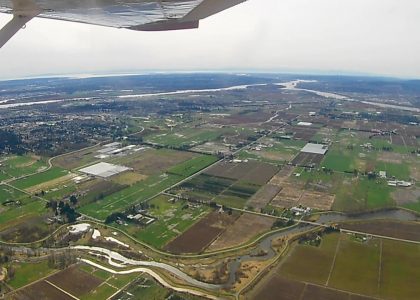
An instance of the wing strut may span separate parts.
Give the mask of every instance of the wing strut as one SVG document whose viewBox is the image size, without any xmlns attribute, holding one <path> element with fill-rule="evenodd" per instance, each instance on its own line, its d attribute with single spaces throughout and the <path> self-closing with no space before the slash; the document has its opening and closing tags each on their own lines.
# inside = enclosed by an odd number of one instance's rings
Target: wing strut
<svg viewBox="0 0 420 300">
<path fill-rule="evenodd" d="M 0 48 L 10 40 L 27 22 L 31 20 L 34 16 L 24 16 L 14 15 L 12 20 L 7 23 L 0 31 Z"/>
<path fill-rule="evenodd" d="M 0 48 L 5 44 L 29 21 L 40 13 L 39 9 L 33 0 L 12 0 L 13 8 L 13 19 L 6 24 L 0 31 Z"/>
</svg>

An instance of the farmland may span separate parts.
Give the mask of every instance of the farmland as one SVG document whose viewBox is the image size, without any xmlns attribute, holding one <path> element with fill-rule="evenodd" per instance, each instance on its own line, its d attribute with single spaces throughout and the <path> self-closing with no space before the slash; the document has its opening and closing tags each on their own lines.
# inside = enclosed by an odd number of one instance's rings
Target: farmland
<svg viewBox="0 0 420 300">
<path fill-rule="evenodd" d="M 56 179 L 67 175 L 69 172 L 65 170 L 55 167 L 47 171 L 37 174 L 24 178 L 14 181 L 11 184 L 16 187 L 20 189 L 25 189 Z"/>
<path fill-rule="evenodd" d="M 189 228 L 209 211 L 208 207 L 199 205 L 195 206 L 189 205 L 187 201 L 183 200 L 176 200 L 167 196 L 161 195 L 149 201 L 148 215 L 157 219 L 155 222 L 143 228 L 140 228 L 134 225 L 126 226 L 121 226 L 121 229 L 127 232 L 131 235 L 156 248 L 162 248 L 171 240 L 175 238 Z"/>
<path fill-rule="evenodd" d="M 289 74 L 211 74 L 153 75 L 59 79 L 0 82 L 0 107 L 13 98 L 13 105 L 23 101 L 25 105 L 0 109 L 0 145 L 0 288 L 6 299 L 122 299 L 176 299 L 197 300 L 201 298 L 175 292 L 174 288 L 220 299 L 297 299 L 301 300 L 418 299 L 420 274 L 419 217 L 412 210 L 420 212 L 420 184 L 418 92 L 420 85 L 417 81 L 321 76 L 305 76 L 304 81 Z M 39 99 L 60 99 L 60 102 L 26 105 Z M 372 102 L 393 103 L 394 107 L 372 106 Z M 36 98 L 32 100 L 29 92 L 35 87 Z M 411 109 L 402 112 L 399 105 Z"/>
<path fill-rule="evenodd" d="M 185 232 L 169 243 L 165 247 L 167 250 L 173 253 L 198 253 L 202 251 L 207 247 L 229 226 L 234 223 L 238 216 L 236 215 L 219 214 L 218 212 L 212 212 L 191 227 Z"/>
<path fill-rule="evenodd" d="M 290 299 L 299 299 L 301 293 L 305 293 L 304 300 L 312 294 L 312 289 L 317 294 L 322 292 L 323 296 L 318 299 L 335 299 L 340 294 L 354 293 L 367 298 L 372 297 L 378 297 L 388 299 L 417 299 L 419 288 L 415 280 L 419 275 L 418 260 L 420 249 L 418 245 L 395 241 L 375 239 L 362 240 L 352 236 L 334 233 L 322 236 L 322 243 L 318 247 L 305 244 L 295 244 L 279 266 L 265 279 L 257 286 L 256 293 L 260 296 L 265 295 L 270 299 L 269 294 L 282 293 L 277 295 L 289 295 Z M 283 286 L 288 288 L 284 290 L 277 286 L 283 281 Z"/>
<path fill-rule="evenodd" d="M 168 146 L 175 147 L 187 147 L 189 148 L 199 144 L 202 144 L 206 142 L 215 140 L 222 135 L 222 131 L 199 129 L 199 130 L 188 128 L 180 131 L 156 134 L 147 136 L 146 138 L 146 142 L 151 143 Z"/>
</svg>

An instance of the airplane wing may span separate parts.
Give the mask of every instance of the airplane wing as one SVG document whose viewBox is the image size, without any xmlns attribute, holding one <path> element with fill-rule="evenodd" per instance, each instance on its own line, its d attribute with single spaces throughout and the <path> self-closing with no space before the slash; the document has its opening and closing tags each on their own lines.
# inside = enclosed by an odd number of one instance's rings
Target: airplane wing
<svg viewBox="0 0 420 300">
<path fill-rule="evenodd" d="M 0 32 L 0 48 L 30 20 L 35 17 L 39 17 L 112 27 L 143 31 L 154 31 L 188 29 L 198 28 L 200 20 L 241 3 L 247 0 L 123 0 L 0 0 L 0 12 L 13 14 L 13 18 Z"/>
</svg>

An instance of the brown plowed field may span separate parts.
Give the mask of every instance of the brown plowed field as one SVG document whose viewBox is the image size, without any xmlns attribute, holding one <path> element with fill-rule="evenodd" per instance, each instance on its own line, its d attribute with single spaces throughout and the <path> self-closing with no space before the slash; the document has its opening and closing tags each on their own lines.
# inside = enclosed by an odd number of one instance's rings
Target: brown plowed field
<svg viewBox="0 0 420 300">
<path fill-rule="evenodd" d="M 238 218 L 233 225 L 228 227 L 219 237 L 216 241 L 209 246 L 208 250 L 212 251 L 215 250 L 232 247 L 246 243 L 254 237 L 271 229 L 272 224 L 273 226 L 274 219 L 267 217 L 260 216 L 252 214 L 245 213 Z"/>
<path fill-rule="evenodd" d="M 242 180 L 261 185 L 265 184 L 279 171 L 278 167 L 270 164 L 254 161 L 247 161 L 249 162 L 236 163 L 224 162 L 217 165 L 211 168 L 204 173 L 215 176 L 238 180 Z"/>
<path fill-rule="evenodd" d="M 10 296 L 10 299 L 23 300 L 58 300 L 56 299 L 65 300 L 73 300 L 73 298 L 56 288 L 44 281 L 40 281 L 25 288 Z"/>
<path fill-rule="evenodd" d="M 356 231 L 363 232 L 391 237 L 416 241 L 420 241 L 420 223 L 405 223 L 393 221 L 370 221 L 368 222 L 346 223 L 342 224 L 342 228 Z"/>
<path fill-rule="evenodd" d="M 165 249 L 173 253 L 179 254 L 182 253 L 198 253 L 204 250 L 209 245 L 228 227 L 233 224 L 238 217 L 238 214 L 229 215 L 225 213 L 212 212 L 195 224 L 182 234 L 167 244 Z"/>
<path fill-rule="evenodd" d="M 86 294 L 98 286 L 103 282 L 102 280 L 85 272 L 81 270 L 78 267 L 74 266 L 48 277 L 48 281 L 56 285 L 62 289 L 77 297 Z"/>
</svg>

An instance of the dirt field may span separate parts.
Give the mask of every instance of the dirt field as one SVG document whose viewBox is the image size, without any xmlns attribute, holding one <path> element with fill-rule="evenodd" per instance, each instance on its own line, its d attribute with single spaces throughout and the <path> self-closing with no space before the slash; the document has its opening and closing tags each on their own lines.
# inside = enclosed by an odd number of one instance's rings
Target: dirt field
<svg viewBox="0 0 420 300">
<path fill-rule="evenodd" d="M 313 192 L 305 191 L 299 201 L 299 205 L 300 204 L 304 206 L 319 210 L 330 210 L 334 202 L 335 198 L 335 196 L 320 192 Z"/>
<path fill-rule="evenodd" d="M 25 288 L 10 296 L 10 299 L 23 300 L 55 300 L 59 299 L 62 300 L 73 300 L 73 298 L 62 292 L 45 281 L 40 281 Z"/>
<path fill-rule="evenodd" d="M 311 140 L 312 137 L 318 132 L 319 128 L 310 127 L 302 126 L 293 126 L 286 128 L 287 133 L 288 132 L 292 132 L 294 133 L 293 138 L 295 139 L 307 141 Z"/>
<path fill-rule="evenodd" d="M 77 297 L 86 294 L 101 284 L 102 280 L 87 273 L 81 270 L 76 266 L 74 266 L 48 277 L 47 281 L 51 282 L 67 292 Z"/>
<path fill-rule="evenodd" d="M 242 180 L 262 185 L 267 183 L 279 170 L 276 166 L 270 164 L 254 161 L 247 161 L 249 162 L 235 163 L 225 162 L 221 163 L 206 171 L 205 173 L 215 176 L 238 180 Z"/>
<path fill-rule="evenodd" d="M 173 253 L 179 254 L 182 253 L 198 253 L 202 251 L 216 239 L 225 229 L 233 224 L 238 217 L 238 215 L 229 215 L 225 213 L 212 212 L 195 224 L 189 229 L 166 245 L 165 249 Z"/>
<path fill-rule="evenodd" d="M 285 279 L 278 275 L 274 275 L 257 285 L 252 292 L 246 295 L 246 299 L 283 300 L 327 300 L 368 300 L 373 298 L 351 294 L 346 292 L 315 285 L 292 280 Z"/>
<path fill-rule="evenodd" d="M 280 207 L 289 208 L 297 205 L 301 205 L 315 209 L 322 210 L 330 210 L 335 200 L 335 196 L 325 193 L 321 192 L 309 191 L 305 191 L 302 186 L 296 186 L 296 184 L 285 182 L 281 184 L 283 188 L 271 202 L 271 205 Z"/>
<path fill-rule="evenodd" d="M 408 189 L 398 189 L 391 194 L 392 197 L 397 204 L 398 205 L 403 205 L 411 203 L 417 203 L 420 198 L 420 188 L 416 187 L 412 187 Z"/>
<path fill-rule="evenodd" d="M 291 207 L 297 205 L 303 194 L 303 190 L 302 188 L 290 183 L 284 183 L 281 185 L 282 189 L 277 195 L 271 202 L 271 205 L 275 206 L 284 207 Z"/>
<path fill-rule="evenodd" d="M 267 121 L 273 115 L 267 112 L 257 111 L 259 112 L 252 112 L 244 114 L 237 114 L 228 116 L 214 121 L 214 123 L 226 125 L 239 124 L 241 124 L 258 123 Z"/>
<path fill-rule="evenodd" d="M 143 180 L 147 178 L 148 176 L 137 173 L 135 172 L 129 171 L 127 172 L 121 173 L 111 177 L 110 179 L 114 182 L 118 184 L 125 185 L 131 185 Z"/>
<path fill-rule="evenodd" d="M 380 235 L 388 236 L 396 238 L 406 239 L 409 240 L 420 241 L 420 224 L 416 223 L 405 223 L 390 221 L 372 221 L 368 222 L 363 222 L 343 224 L 341 227 L 345 229 L 364 232 Z"/>
<path fill-rule="evenodd" d="M 320 164 L 322 160 L 324 157 L 324 155 L 309 153 L 300 152 L 294 159 L 293 159 L 291 163 L 296 166 L 309 167 L 314 167 Z"/>
<path fill-rule="evenodd" d="M 379 152 L 378 155 L 377 159 L 378 161 L 382 161 L 388 163 L 393 163 L 400 164 L 402 161 L 402 155 L 398 153 L 390 152 Z"/>
<path fill-rule="evenodd" d="M 133 170 L 145 175 L 151 175 L 159 173 L 167 169 L 172 166 L 190 159 L 198 155 L 188 152 L 175 151 L 165 150 L 157 150 L 151 149 L 137 155 L 134 157 L 127 157 L 124 162 L 125 162 L 125 166 L 135 169 Z"/>
<path fill-rule="evenodd" d="M 281 191 L 281 187 L 277 185 L 268 184 L 264 186 L 247 202 L 247 206 L 253 208 L 257 211 L 258 211 L 262 208 L 263 208 Z"/>
<path fill-rule="evenodd" d="M 219 237 L 219 238 L 210 245 L 208 249 L 210 251 L 222 249 L 231 247 L 243 244 L 250 240 L 257 235 L 265 232 L 271 229 L 274 219 L 251 214 L 243 214 L 237 219 L 233 225 L 228 227 Z"/>
</svg>

